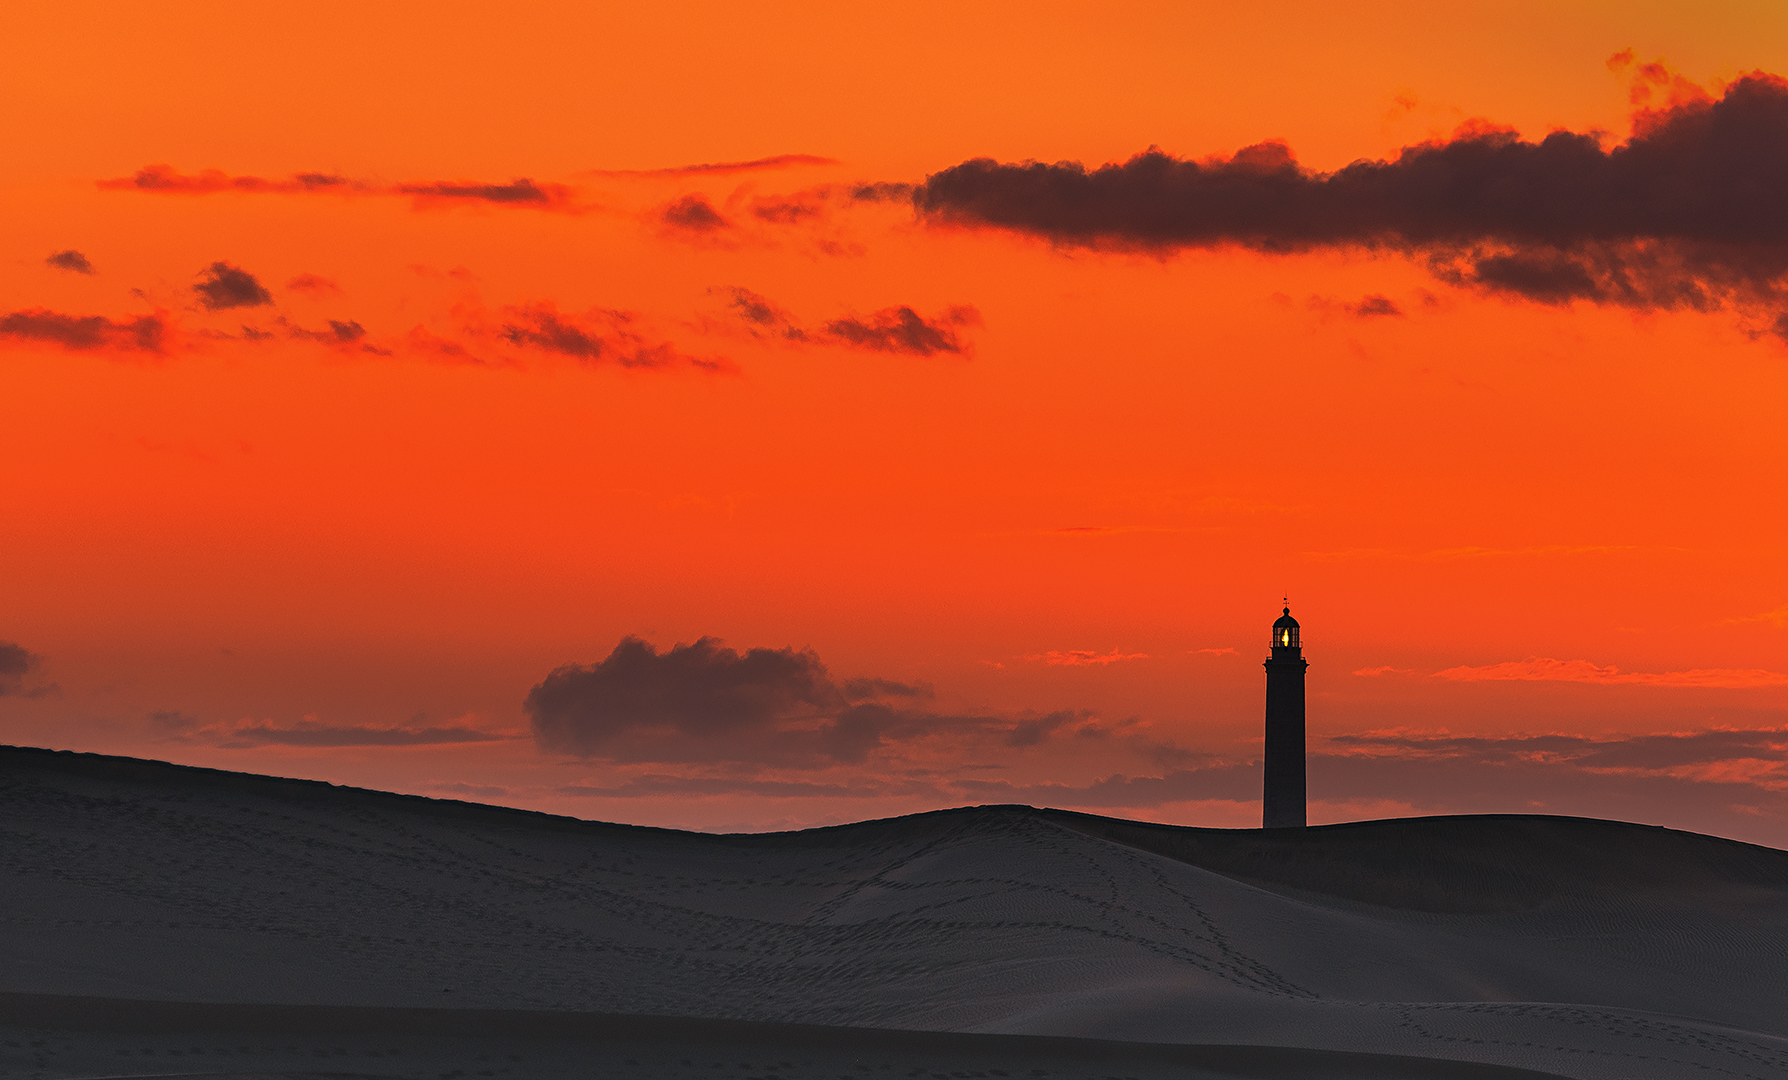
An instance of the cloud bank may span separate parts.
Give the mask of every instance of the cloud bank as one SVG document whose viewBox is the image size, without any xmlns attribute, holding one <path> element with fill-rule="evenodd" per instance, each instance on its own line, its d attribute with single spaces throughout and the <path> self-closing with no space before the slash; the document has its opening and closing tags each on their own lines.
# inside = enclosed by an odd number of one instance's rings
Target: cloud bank
<svg viewBox="0 0 1788 1080">
<path fill-rule="evenodd" d="M 1102 654 L 1092 650 L 1052 650 L 1037 654 L 1028 655 L 1023 658 L 1030 661 L 1039 661 L 1054 666 L 1101 666 L 1118 662 L 1149 658 L 1149 654 L 1123 654 L 1115 647 L 1111 652 Z"/>
<path fill-rule="evenodd" d="M 1551 305 L 1580 300 L 1641 310 L 1715 310 L 1729 305 L 1765 317 L 1772 331 L 1788 339 L 1788 163 L 1788 81 L 1759 71 L 1732 82 L 1717 99 L 1681 84 L 1670 105 L 1637 113 L 1631 138 L 1606 150 L 1596 134 L 1557 131 L 1536 142 L 1485 125 L 1469 126 L 1449 140 L 1406 147 L 1394 160 L 1361 160 L 1329 174 L 1304 169 L 1282 142 L 1257 143 L 1225 159 L 1185 160 L 1151 149 L 1126 161 L 1089 170 L 1076 162 L 1010 164 L 977 158 L 933 174 L 912 194 L 916 210 L 931 222 L 1003 229 L 1065 245 L 1155 250 L 1238 246 L 1274 254 L 1337 248 L 1385 249 L 1417 256 L 1444 281 Z"/>
<path fill-rule="evenodd" d="M 53 345 L 71 351 L 116 350 L 155 353 L 163 352 L 168 328 L 161 315 L 144 315 L 122 322 L 96 315 L 80 316 L 40 309 L 30 309 L 0 315 L 0 338 Z"/>
<path fill-rule="evenodd" d="M 1460 666 L 1436 672 L 1435 677 L 1456 681 L 1555 681 L 1615 685 L 1619 684 L 1680 687 L 1748 688 L 1788 685 L 1788 674 L 1760 669 L 1699 669 L 1661 673 L 1623 672 L 1613 666 L 1600 666 L 1586 660 L 1561 660 L 1550 658 L 1530 658 L 1526 660 L 1472 667 Z M 1382 674 L 1396 669 L 1363 669 L 1355 674 Z"/>
</svg>

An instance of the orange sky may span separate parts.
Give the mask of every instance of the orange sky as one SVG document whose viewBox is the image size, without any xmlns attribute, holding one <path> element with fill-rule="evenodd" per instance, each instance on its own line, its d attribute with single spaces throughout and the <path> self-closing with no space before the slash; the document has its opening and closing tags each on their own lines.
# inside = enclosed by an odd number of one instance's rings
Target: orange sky
<svg viewBox="0 0 1788 1080">
<path fill-rule="evenodd" d="M 846 20 L 835 7 L 702 5 L 619 14 L 582 5 L 308 5 L 300 16 L 197 3 L 12 5 L 0 18 L 11 151 L 0 231 L 1 468 L 0 739 L 481 799 L 599 818 L 709 828 L 797 826 L 974 802 L 1026 801 L 1197 824 L 1254 824 L 1265 632 L 1289 591 L 1309 656 L 1312 819 L 1530 809 L 1631 818 L 1788 846 L 1788 577 L 1783 558 L 1788 349 L 1740 305 L 1705 313 L 1530 302 L 1439 279 L 1419 258 L 1366 250 L 1090 249 L 921 217 L 907 202 L 852 200 L 859 183 L 911 184 L 968 159 L 1117 162 L 1149 147 L 1200 160 L 1276 138 L 1310 171 L 1383 157 L 1481 118 L 1537 140 L 1556 128 L 1627 138 L 1634 72 L 1604 62 L 1626 47 L 1716 94 L 1744 72 L 1788 73 L 1788 16 L 1778 4 L 1678 5 L 1291 5 L 1266 18 L 1237 5 L 919 6 Z M 522 702 L 558 666 L 600 662 L 629 634 L 663 649 L 711 635 L 738 649 L 811 649 L 838 682 L 863 675 L 932 689 L 901 701 L 918 726 L 858 758 L 754 759 L 751 740 L 627 756 L 571 755 L 537 744 Z M 929 353 L 895 332 L 903 307 L 929 335 Z"/>
</svg>

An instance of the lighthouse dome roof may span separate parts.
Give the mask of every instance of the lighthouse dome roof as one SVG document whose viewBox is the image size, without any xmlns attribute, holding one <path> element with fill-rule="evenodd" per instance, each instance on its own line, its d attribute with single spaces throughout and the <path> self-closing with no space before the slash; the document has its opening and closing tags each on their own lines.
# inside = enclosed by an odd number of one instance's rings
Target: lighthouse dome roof
<svg viewBox="0 0 1788 1080">
<path fill-rule="evenodd" d="M 1295 628 L 1299 627 L 1299 623 L 1290 615 L 1289 607 L 1287 605 L 1283 610 L 1282 616 L 1273 624 L 1274 629 L 1285 628 Z"/>
</svg>

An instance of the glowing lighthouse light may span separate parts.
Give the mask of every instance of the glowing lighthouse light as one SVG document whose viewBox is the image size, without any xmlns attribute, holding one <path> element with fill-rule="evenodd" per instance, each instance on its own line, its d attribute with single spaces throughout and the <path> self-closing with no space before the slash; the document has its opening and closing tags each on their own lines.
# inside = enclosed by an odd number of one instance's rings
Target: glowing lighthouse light
<svg viewBox="0 0 1788 1080">
<path fill-rule="evenodd" d="M 1267 683 L 1264 755 L 1263 824 L 1266 828 L 1303 827 L 1306 823 L 1306 768 L 1305 671 L 1308 665 L 1301 652 L 1299 623 L 1290 615 L 1288 599 L 1281 616 L 1272 626 L 1271 655 L 1265 664 Z"/>
</svg>

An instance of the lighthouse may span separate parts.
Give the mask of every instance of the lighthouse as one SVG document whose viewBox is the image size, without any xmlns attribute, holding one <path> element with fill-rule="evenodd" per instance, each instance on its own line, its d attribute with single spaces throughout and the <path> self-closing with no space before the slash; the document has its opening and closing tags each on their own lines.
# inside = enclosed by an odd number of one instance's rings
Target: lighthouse
<svg viewBox="0 0 1788 1080">
<path fill-rule="evenodd" d="M 1287 599 L 1282 615 L 1273 625 L 1270 657 L 1264 662 L 1267 682 L 1266 693 L 1263 807 L 1263 826 L 1268 829 L 1306 826 L 1305 725 L 1305 671 L 1308 665 L 1302 656 L 1299 623 L 1291 616 Z"/>
</svg>

